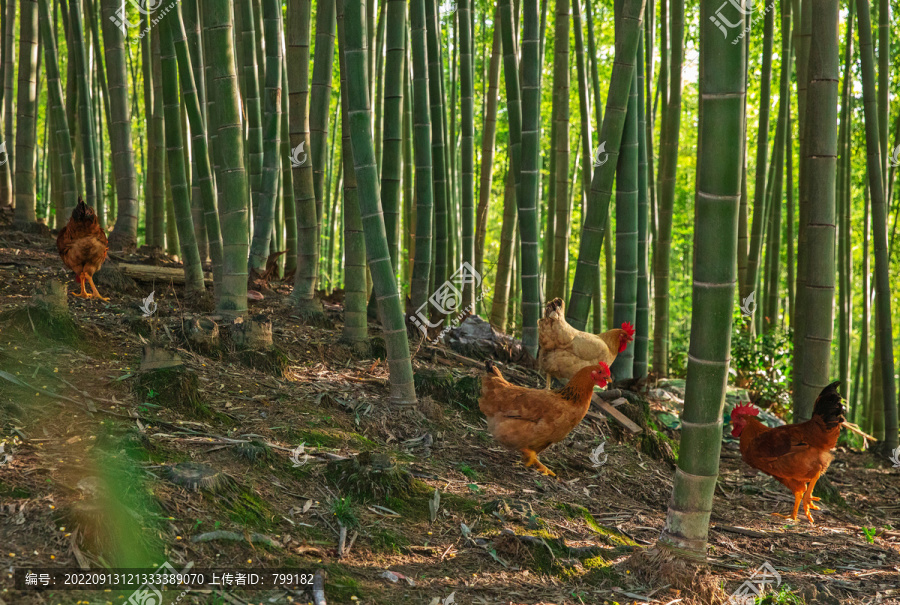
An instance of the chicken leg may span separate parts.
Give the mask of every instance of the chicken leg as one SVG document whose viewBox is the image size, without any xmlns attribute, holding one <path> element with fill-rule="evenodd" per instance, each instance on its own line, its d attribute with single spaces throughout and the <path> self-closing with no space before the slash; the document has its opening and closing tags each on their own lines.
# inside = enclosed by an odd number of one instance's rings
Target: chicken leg
<svg viewBox="0 0 900 605">
<path fill-rule="evenodd" d="M 91 275 L 85 274 L 90 284 L 93 295 L 91 297 L 99 299 L 103 301 L 109 301 L 109 298 L 102 297 L 99 293 L 94 283 Z M 82 288 L 84 285 L 82 282 Z"/>
<path fill-rule="evenodd" d="M 556 474 L 541 463 L 538 459 L 535 451 L 528 449 L 522 449 L 523 459 L 524 464 L 526 467 L 535 466 L 536 469 L 544 475 L 556 477 Z"/>
<path fill-rule="evenodd" d="M 814 524 L 810 511 L 810 507 L 818 511 L 820 508 L 811 503 L 813 499 L 819 500 L 819 498 L 815 498 L 812 494 L 816 483 L 821 476 L 821 472 L 819 472 L 812 481 L 810 481 L 803 498 L 804 512 L 807 518 L 812 525 Z"/>
<path fill-rule="evenodd" d="M 89 298 L 92 296 L 86 292 L 85 285 L 86 274 L 82 272 L 78 275 L 78 279 L 80 283 L 81 287 L 80 293 L 76 292 L 71 293 L 73 296 L 81 298 Z"/>
<path fill-rule="evenodd" d="M 782 513 L 774 512 L 771 515 L 781 517 L 787 519 L 797 520 L 797 516 L 799 509 L 800 505 L 804 495 L 804 491 L 795 491 L 794 494 L 795 500 L 793 510 L 791 516 L 780 514 Z M 808 517 L 808 511 L 807 514 Z"/>
</svg>

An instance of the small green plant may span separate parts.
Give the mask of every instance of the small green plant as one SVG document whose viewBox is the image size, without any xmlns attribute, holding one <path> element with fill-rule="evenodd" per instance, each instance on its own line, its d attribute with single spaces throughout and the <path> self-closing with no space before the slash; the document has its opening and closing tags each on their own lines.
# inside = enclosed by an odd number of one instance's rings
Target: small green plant
<svg viewBox="0 0 900 605">
<path fill-rule="evenodd" d="M 474 469 L 465 463 L 458 463 L 457 468 L 461 474 L 462 474 L 472 481 L 477 481 L 480 474 Z"/>
<path fill-rule="evenodd" d="M 471 491 L 475 493 L 479 493 L 483 490 L 476 484 L 472 483 L 471 484 L 467 484 L 467 486 Z"/>
<path fill-rule="evenodd" d="M 756 601 L 757 605 L 805 605 L 804 599 L 800 596 L 794 593 L 789 584 L 784 584 L 776 589 L 773 593 L 761 597 L 757 597 Z"/>
<path fill-rule="evenodd" d="M 359 520 L 355 512 L 351 497 L 339 498 L 332 501 L 331 506 L 331 510 L 333 515 L 340 524 L 346 527 L 357 527 L 359 524 Z"/>
<path fill-rule="evenodd" d="M 777 329 L 752 338 L 746 330 L 735 330 L 732 337 L 732 362 L 729 372 L 737 386 L 747 389 L 753 402 L 780 415 L 791 411 L 790 392 L 792 369 L 792 349 L 791 332 Z"/>
<path fill-rule="evenodd" d="M 867 542 L 874 544 L 874 539 L 878 528 L 872 527 L 861 527 L 862 530 L 866 538 Z"/>
</svg>

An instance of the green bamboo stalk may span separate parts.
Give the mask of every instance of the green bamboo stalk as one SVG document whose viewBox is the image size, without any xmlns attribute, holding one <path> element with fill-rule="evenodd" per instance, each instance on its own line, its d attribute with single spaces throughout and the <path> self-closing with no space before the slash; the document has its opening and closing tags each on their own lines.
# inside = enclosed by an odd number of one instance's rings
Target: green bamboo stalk
<svg viewBox="0 0 900 605">
<path fill-rule="evenodd" d="M 203 71 L 194 69 L 192 53 L 189 49 L 190 42 L 179 13 L 175 11 L 171 18 L 175 21 L 171 24 L 183 100 L 190 126 L 192 159 L 197 169 L 199 191 L 210 257 L 212 261 L 214 281 L 217 299 L 220 294 L 223 275 L 223 245 L 219 215 L 216 203 L 216 188 L 207 136 L 207 123 L 204 119 L 200 91 L 194 78 Z"/>
<path fill-rule="evenodd" d="M 875 266 L 875 292 L 877 327 L 876 343 L 880 362 L 882 367 L 881 378 L 885 432 L 882 446 L 884 454 L 898 447 L 898 423 L 897 400 L 894 379 L 894 364 L 892 344 L 892 324 L 886 226 L 887 214 L 884 193 L 880 147 L 878 141 L 879 133 L 877 107 L 875 96 L 875 75 L 871 26 L 868 1 L 857 0 L 859 37 L 862 72 L 867 158 L 874 238 Z"/>
<path fill-rule="evenodd" d="M 804 274 L 800 313 L 805 319 L 801 322 L 802 358 L 799 375 L 794 378 L 795 399 L 794 404 L 795 419 L 804 420 L 811 418 L 814 401 L 823 387 L 830 383 L 830 347 L 833 335 L 833 307 L 835 272 L 834 259 L 835 227 L 835 182 L 837 155 L 837 110 L 839 63 L 837 39 L 838 31 L 838 0 L 822 0 L 813 12 L 812 35 L 809 52 L 809 75 L 805 145 L 806 189 L 807 200 L 804 204 L 801 172 L 801 209 L 806 206 L 806 242 L 800 241 L 801 250 L 805 250 L 805 261 L 801 258 L 800 271 Z"/>
<path fill-rule="evenodd" d="M 294 276 L 294 289 L 291 296 L 297 309 L 306 320 L 322 321 L 322 306 L 315 296 L 316 285 L 318 280 L 319 242 L 320 229 L 315 191 L 313 162 L 310 158 L 312 151 L 310 111 L 311 92 L 309 83 L 311 3 L 304 0 L 289 0 L 287 15 L 287 69 L 289 92 L 288 110 L 290 127 L 289 144 L 292 150 L 292 166 L 293 202 L 290 206 L 297 219 L 297 231 L 296 270 Z M 280 43 L 280 33 L 276 39 L 268 28 L 274 26 L 267 21 L 266 42 L 267 49 Z M 324 120 L 319 120 L 318 125 L 324 124 L 324 137 L 318 137 L 323 144 L 327 139 L 328 100 L 326 97 L 324 107 Z M 330 73 L 327 83 L 317 82 L 317 93 L 331 89 Z M 322 8 L 329 11 L 334 8 L 323 3 Z M 330 46 L 333 53 L 333 36 Z M 327 21 L 327 14 L 322 19 Z"/>
<path fill-rule="evenodd" d="M 81 3 L 76 0 L 71 0 L 69 5 L 70 11 L 70 21 L 74 43 L 70 47 L 75 62 L 79 91 L 79 118 L 81 126 L 85 194 L 84 199 L 87 204 L 94 208 L 101 225 L 104 224 L 105 210 L 105 204 L 99 186 L 95 159 L 96 141 L 94 140 L 93 113 L 89 68 L 87 63 Z"/>
<path fill-rule="evenodd" d="M 510 0 L 501 0 L 500 7 L 501 36 L 504 60 L 511 163 L 515 184 L 515 197 L 518 211 L 519 237 L 521 244 L 521 262 L 519 272 L 522 284 L 521 297 L 523 346 L 530 355 L 536 357 L 538 344 L 537 325 L 541 310 L 540 291 L 538 222 L 539 218 L 538 197 L 540 157 L 540 71 L 541 61 L 540 28 L 538 24 L 538 8 L 536 0 L 527 0 L 523 5 L 522 82 L 520 100 L 519 69 L 517 62 L 512 9 Z"/>
<path fill-rule="evenodd" d="M 358 185 L 356 173 L 353 162 L 353 153 L 351 140 L 352 128 L 349 118 L 349 96 L 347 85 L 349 80 L 346 65 L 346 38 L 341 35 L 339 50 L 342 124 L 341 129 L 342 140 L 343 186 L 344 203 L 342 216 L 343 228 L 344 271 L 343 275 L 344 293 L 344 325 L 341 340 L 363 350 L 368 350 L 367 317 L 367 289 L 366 244 L 360 211 Z M 342 0 L 336 0 L 337 27 L 339 32 L 343 30 L 344 13 Z"/>
<path fill-rule="evenodd" d="M 0 129 L 6 122 L 10 125 L 3 140 L 7 142 L 11 140 L 12 108 L 12 98 L 13 93 L 12 82 L 14 66 L 13 59 L 15 8 L 16 4 L 14 0 L 1 0 L 0 5 L 0 61 Z M 12 146 L 7 143 L 4 158 L 5 162 L 0 167 L 0 206 L 11 207 L 13 202 L 12 166 L 14 165 L 10 152 Z"/>
<path fill-rule="evenodd" d="M 632 82 L 616 174 L 615 281 L 613 323 L 618 326 L 626 322 L 635 324 L 638 291 L 638 240 L 639 220 L 638 215 L 639 157 L 638 133 L 640 129 L 638 121 L 638 89 L 637 68 L 632 73 Z M 635 344 L 629 343 L 626 349 L 618 354 L 610 369 L 619 380 L 630 379 L 634 376 L 634 364 Z M 642 59 L 640 41 L 635 58 L 639 64 Z M 642 30 L 637 36 L 642 39 Z"/>
<path fill-rule="evenodd" d="M 334 57 L 336 17 L 335 0 L 318 0 L 316 7 L 315 50 L 313 61 L 313 71 L 310 92 L 310 144 L 313 167 L 313 180 L 316 203 L 317 221 L 317 229 L 321 232 L 322 211 L 323 199 L 328 188 L 325 182 L 327 140 L 328 140 L 328 123 L 332 90 L 332 78 Z"/>
<path fill-rule="evenodd" d="M 568 239 L 570 218 L 568 199 L 569 139 L 569 124 L 570 116 L 569 105 L 570 69 L 569 60 L 570 22 L 570 0 L 557 0 L 555 18 L 553 76 L 553 120 L 556 125 L 554 146 L 555 178 L 552 195 L 555 199 L 555 226 L 553 234 L 553 267 L 552 282 L 548 291 L 548 298 L 565 297 L 568 280 Z"/>
<path fill-rule="evenodd" d="M 588 86 L 588 70 L 586 64 L 584 39 L 580 4 L 582 0 L 573 0 L 572 6 L 573 10 L 573 23 L 576 53 L 577 80 L 579 95 L 579 107 L 581 131 L 581 150 L 583 159 L 582 164 L 583 168 L 581 178 L 582 192 L 579 196 L 586 201 L 590 185 L 592 164 L 592 152 L 593 146 L 590 119 L 590 90 Z"/>
<path fill-rule="evenodd" d="M 595 114 L 595 121 L 598 134 L 602 124 L 603 118 L 602 104 L 597 63 L 597 55 L 591 5 L 593 0 L 585 0 L 585 14 L 588 27 L 588 53 L 591 70 L 591 86 L 593 94 L 593 106 Z M 593 284 L 592 295 L 593 323 L 592 328 L 595 333 L 603 332 L 602 319 L 604 315 L 603 310 L 603 297 L 601 293 L 601 270 L 598 262 L 596 268 L 592 269 L 593 275 L 591 276 Z M 589 196 L 591 177 L 586 176 L 586 201 Z M 586 170 L 589 164 L 586 159 L 585 164 Z M 593 153 L 591 155 L 591 163 L 593 163 Z"/>
<path fill-rule="evenodd" d="M 645 58 L 641 42 L 637 55 L 637 114 L 638 138 L 637 243 L 637 289 L 635 319 L 634 325 L 636 330 L 633 351 L 633 377 L 642 378 L 647 377 L 648 367 L 650 310 L 649 305 L 650 290 L 649 275 L 649 253 L 650 211 L 648 161 L 649 150 L 648 146 L 644 95 L 645 91 Z"/>
<path fill-rule="evenodd" d="M 474 267 L 476 263 L 475 244 L 475 162 L 474 149 L 475 145 L 474 134 L 474 60 L 472 52 L 473 34 L 471 27 L 471 13 L 474 3 L 470 0 L 460 0 L 457 12 L 459 23 L 460 65 L 461 133 L 461 194 L 462 262 Z M 463 291 L 463 307 L 475 311 L 475 293 L 474 282 L 466 282 Z"/>
<path fill-rule="evenodd" d="M 344 49 L 350 129 L 354 165 L 359 189 L 359 203 L 366 241 L 367 260 L 372 274 L 384 336 L 391 382 L 392 398 L 399 403 L 414 404 L 416 399 L 406 328 L 395 278 L 390 260 L 381 207 L 377 170 L 375 166 L 369 93 L 366 83 L 366 65 L 368 53 L 365 40 L 362 0 L 338 0 L 340 14 L 342 3 L 346 14 L 339 21 L 343 27 L 340 31 L 341 44 Z"/>
<path fill-rule="evenodd" d="M 448 230 L 449 225 L 448 208 L 450 204 L 448 182 L 449 159 L 446 152 L 446 102 L 443 90 L 443 67 L 439 27 L 434 2 L 430 0 L 425 3 L 425 12 L 431 130 L 432 162 L 433 166 L 434 232 L 435 251 L 434 266 L 434 281 L 438 285 L 450 277 L 449 269 Z"/>
<path fill-rule="evenodd" d="M 849 385 L 851 349 L 850 335 L 852 295 L 849 258 L 851 249 L 850 216 L 851 199 L 849 194 L 851 154 L 850 131 L 851 102 L 850 97 L 852 88 L 851 77 L 854 4 L 850 2 L 844 45 L 844 63 L 841 98 L 841 112 L 838 142 L 840 157 L 838 164 L 837 185 L 838 254 L 839 294 L 838 300 L 839 322 L 839 342 L 838 365 L 842 384 Z"/>
<path fill-rule="evenodd" d="M 413 145 L 412 102 L 413 98 L 411 78 L 410 32 L 406 31 L 407 40 L 403 66 L 404 84 L 402 150 L 403 160 L 403 224 L 401 229 L 402 241 L 399 257 L 402 260 L 405 254 L 405 261 L 401 260 L 401 273 L 402 293 L 409 297 L 411 293 L 411 283 L 415 253 L 415 222 L 416 224 L 413 173 L 413 160 L 412 151 Z"/>
<path fill-rule="evenodd" d="M 642 28 L 642 17 L 646 0 L 623 0 L 618 32 L 621 38 L 621 44 L 617 44 L 607 103 L 607 109 L 598 139 L 605 148 L 607 161 L 594 169 L 587 209 L 587 215 L 583 223 L 577 265 L 567 312 L 567 322 L 577 329 L 583 329 L 586 323 L 598 261 L 609 214 L 609 205 L 625 120 L 626 106 L 635 66 L 638 41 Z"/>
<path fill-rule="evenodd" d="M 735 144 L 744 134 L 745 46 L 725 40 L 711 18 L 717 7 L 711 3 L 700 3 L 699 123 L 697 139 L 698 156 L 694 218 L 694 249 L 690 352 L 688 361 L 682 441 L 666 523 L 657 545 L 668 555 L 701 561 L 705 559 L 709 521 L 718 474 L 722 434 L 722 418 L 729 363 L 736 275 L 737 229 L 741 183 L 743 146 Z"/>
<path fill-rule="evenodd" d="M 126 64 L 126 57 L 124 47 L 124 36 L 120 28 L 110 19 L 123 5 L 123 0 L 101 0 L 103 33 L 105 49 L 109 100 L 109 132 L 117 197 L 117 210 L 115 226 L 109 237 L 110 248 L 114 250 L 132 250 L 136 248 L 138 216 L 137 185 L 131 128 L 131 115 L 128 99 Z"/>
<path fill-rule="evenodd" d="M 284 261 L 284 276 L 296 275 L 298 252 L 298 241 L 297 214 L 295 205 L 291 203 L 294 189 L 294 178 L 291 160 L 293 156 L 290 144 L 289 136 L 281 136 L 279 155 L 281 164 L 279 180 L 279 198 L 283 201 L 280 205 L 281 212 L 280 216 L 285 226 L 285 235 L 284 246 L 276 246 L 276 251 L 285 250 Z M 281 129 L 282 133 L 290 133 L 288 95 L 282 93 L 281 102 Z M 283 86 L 289 88 L 287 65 L 287 51 L 283 55 L 281 67 Z M 319 270 L 319 259 L 314 259 L 317 275 Z M 322 246 L 320 241 L 317 246 Z"/>
<path fill-rule="evenodd" d="M 152 76 L 152 116 L 150 120 L 150 132 L 147 141 L 152 149 L 151 183 L 151 191 L 154 223 L 153 230 L 154 240 L 152 245 L 162 248 L 166 246 L 170 231 L 167 219 L 166 182 L 166 159 L 164 149 L 164 125 L 161 77 L 159 55 L 160 42 L 158 28 L 153 27 L 150 31 L 150 61 Z"/>
<path fill-rule="evenodd" d="M 386 44 L 387 54 L 384 64 L 383 83 L 378 86 L 384 90 L 384 100 L 383 111 L 376 112 L 376 119 L 380 113 L 383 118 L 383 132 L 380 168 L 381 172 L 381 193 L 384 212 L 386 232 L 393 270 L 396 275 L 400 267 L 400 223 L 401 211 L 400 198 L 403 161 L 401 143 L 403 130 L 404 72 L 405 42 L 407 26 L 406 3 L 400 0 L 391 0 L 387 2 L 386 19 Z"/>
<path fill-rule="evenodd" d="M 432 246 L 432 225 L 434 190 L 431 135 L 433 131 L 430 114 L 428 58 L 425 0 L 411 0 L 409 13 L 412 68 L 414 156 L 415 162 L 416 212 L 415 243 L 415 252 L 410 299 L 410 311 L 421 309 L 430 295 L 429 280 L 432 264 L 431 250 Z"/>
<path fill-rule="evenodd" d="M 764 32 L 760 90 L 759 115 L 756 156 L 756 171 L 753 201 L 753 213 L 750 233 L 749 250 L 746 273 L 743 288 L 740 292 L 741 300 L 745 299 L 758 289 L 759 269 L 761 263 L 764 225 L 767 214 L 766 199 L 766 173 L 769 133 L 773 42 L 774 38 L 774 10 L 766 10 L 764 20 Z M 747 328 L 753 331 L 752 319 Z"/>
<path fill-rule="evenodd" d="M 890 204 L 889 186 L 887 180 L 888 176 L 889 159 L 892 154 L 888 148 L 888 135 L 890 111 L 889 106 L 889 100 L 891 79 L 890 68 L 891 59 L 890 40 L 890 27 L 891 9 L 889 0 L 878 0 L 878 59 L 877 108 L 879 123 L 879 136 L 882 164 L 882 173 L 885 180 L 885 203 Z"/>
<path fill-rule="evenodd" d="M 501 332 L 506 332 L 509 307 L 510 287 L 516 235 L 517 210 L 515 204 L 513 172 L 507 169 L 507 175 L 505 179 L 503 213 L 499 252 L 494 286 L 490 320 L 491 325 Z"/>
<path fill-rule="evenodd" d="M 64 107 L 55 37 L 52 32 L 50 24 L 52 23 L 47 0 L 39 0 L 40 17 L 39 21 L 45 56 L 45 68 L 47 72 L 48 108 L 52 117 L 54 150 L 58 156 L 61 187 L 58 198 L 63 200 L 62 207 L 63 212 L 75 207 L 78 195 L 75 180 L 75 173 L 69 128 Z M 67 218 L 57 216 L 57 221 L 63 224 Z"/>
<path fill-rule="evenodd" d="M 382 165 L 384 105 L 384 80 L 385 30 L 386 0 L 382 0 L 379 4 L 379 13 L 377 23 L 377 34 L 373 45 L 369 44 L 374 58 L 374 71 L 369 71 L 375 81 L 375 89 L 374 96 L 375 102 L 373 110 L 375 123 L 374 130 L 376 154 L 376 164 L 380 173 Z"/>
<path fill-rule="evenodd" d="M 23 0 L 20 5 L 18 83 L 16 107 L 15 170 L 14 190 L 15 194 L 15 208 L 14 219 L 17 225 L 23 227 L 36 221 L 35 174 L 34 170 L 35 146 L 35 126 L 37 87 L 38 24 L 38 5 L 36 0 Z"/>
<path fill-rule="evenodd" d="M 803 348 L 805 344 L 804 336 L 806 332 L 805 324 L 807 317 L 806 289 L 804 285 L 806 280 L 806 268 L 808 209 L 808 202 L 811 198 L 808 191 L 807 140 L 807 101 L 809 77 L 809 64 L 812 12 L 812 0 L 796 0 L 800 3 L 799 18 L 799 28 L 795 27 L 795 32 L 799 29 L 798 37 L 795 43 L 797 62 L 798 131 L 799 153 L 798 171 L 797 254 L 797 263 L 795 293 L 795 303 L 797 311 L 793 316 L 793 336 L 792 403 L 795 410 L 804 404 L 801 400 L 801 389 L 797 387 L 802 379 Z"/>
<path fill-rule="evenodd" d="M 264 153 L 258 203 L 255 210 L 253 235 L 251 241 L 249 264 L 249 277 L 251 281 L 260 277 L 265 270 L 276 216 L 275 212 L 278 187 L 278 175 L 280 167 L 281 107 L 282 81 L 281 74 L 282 52 L 282 19 L 281 6 L 279 0 L 264 0 L 264 24 L 266 43 L 266 59 L 265 63 L 266 81 L 264 108 L 265 117 L 263 147 Z M 308 181 L 308 187 L 303 202 L 312 206 L 314 202 L 311 179 L 311 165 L 309 174 L 299 180 Z M 312 259 L 311 271 L 315 271 L 315 259 Z"/>
<path fill-rule="evenodd" d="M 476 260 L 475 269 L 484 276 L 484 252 L 486 237 L 488 210 L 491 195 L 493 176 L 493 165 L 497 126 L 497 113 L 499 97 L 499 81 L 501 57 L 500 36 L 500 28 L 498 24 L 499 11 L 495 8 L 494 15 L 494 23 L 492 37 L 492 48 L 488 70 L 487 89 L 484 98 L 483 125 L 481 131 L 481 145 L 479 185 L 479 200 L 476 212 Z"/>
<path fill-rule="evenodd" d="M 162 83 L 162 91 L 165 115 L 165 139 L 169 177 L 185 278 L 185 290 L 188 295 L 200 293 L 205 290 L 204 278 L 194 230 L 189 189 L 184 158 L 184 150 L 178 82 L 177 63 L 172 31 L 177 19 L 170 17 L 161 21 L 163 29 L 159 36 L 161 45 L 160 52 Z"/>
<path fill-rule="evenodd" d="M 248 251 L 249 247 L 247 174 L 244 165 L 244 141 L 240 118 L 239 96 L 234 58 L 233 31 L 231 3 L 225 0 L 205 0 L 202 10 L 208 70 L 207 74 L 208 98 L 216 100 L 209 116 L 210 126 L 216 129 L 214 148 L 216 160 L 216 187 L 221 196 L 218 203 L 223 245 L 223 264 L 221 293 L 217 301 L 217 312 L 229 315 L 243 314 L 247 308 Z"/>
<path fill-rule="evenodd" d="M 661 53 L 667 48 L 670 34 L 671 38 L 670 65 L 663 59 L 660 71 L 660 87 L 669 82 L 669 90 L 662 93 L 664 99 L 660 127 L 660 155 L 658 179 L 658 215 L 657 238 L 653 260 L 654 300 L 654 336 L 653 369 L 660 376 L 668 375 L 669 347 L 669 289 L 671 244 L 681 116 L 683 48 L 684 44 L 684 0 L 671 0 L 668 35 L 665 31 L 665 12 L 660 20 L 664 34 L 661 40 Z M 741 246 L 739 241 L 737 255 L 740 263 L 741 256 Z M 662 6 L 666 9 L 665 0 Z"/>
<path fill-rule="evenodd" d="M 252 0 L 236 0 L 234 11 L 240 14 L 241 58 L 242 59 L 240 84 L 244 102 L 245 117 L 247 128 L 247 154 L 251 203 L 254 214 L 254 227 L 256 223 L 255 214 L 263 195 L 263 129 L 259 88 L 259 76 L 257 72 L 258 59 L 256 54 L 257 48 L 255 19 Z"/>
</svg>

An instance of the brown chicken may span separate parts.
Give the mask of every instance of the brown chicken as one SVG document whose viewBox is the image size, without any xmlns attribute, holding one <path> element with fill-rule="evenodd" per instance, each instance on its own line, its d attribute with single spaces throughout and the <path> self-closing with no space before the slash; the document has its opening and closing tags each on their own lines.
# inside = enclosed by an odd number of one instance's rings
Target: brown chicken
<svg viewBox="0 0 900 605">
<path fill-rule="evenodd" d="M 830 451 L 836 446 L 844 418 L 843 400 L 837 389 L 841 382 L 837 381 L 824 388 L 816 400 L 812 418 L 805 422 L 772 428 L 764 426 L 756 417 L 760 410 L 749 404 L 736 406 L 732 412 L 733 436 L 740 439 L 740 448 L 743 460 L 749 465 L 772 476 L 793 492 L 795 501 L 791 518 L 795 520 L 802 501 L 805 515 L 812 525 L 813 521 L 810 511 L 819 509 L 813 502 L 821 499 L 812 495 L 816 482 L 827 469 L 833 457 Z"/>
<path fill-rule="evenodd" d="M 550 377 L 560 379 L 571 379 L 583 367 L 603 362 L 609 366 L 634 338 L 635 328 L 628 322 L 623 323 L 621 328 L 607 331 L 597 335 L 576 330 L 565 321 L 564 304 L 561 298 L 556 298 L 547 304 L 544 317 L 539 322 L 539 363 L 542 370 L 548 377 L 547 383 L 549 389 Z"/>
<path fill-rule="evenodd" d="M 94 210 L 80 198 L 65 228 L 61 230 L 57 238 L 57 248 L 64 262 L 74 273 L 81 285 L 81 293 L 73 293 L 75 297 L 96 298 L 105 301 L 110 300 L 100 295 L 92 279 L 93 274 L 100 269 L 107 256 L 108 248 L 108 240 L 100 225 Z M 86 292 L 85 281 L 89 282 L 92 293 Z"/>
<path fill-rule="evenodd" d="M 534 389 L 513 385 L 504 379 L 498 370 L 489 359 L 486 363 L 487 376 L 482 379 L 482 389 L 479 407 L 488 419 L 488 429 L 498 442 L 508 448 L 522 452 L 525 467 L 534 466 L 544 475 L 556 475 L 538 460 L 537 455 L 550 445 L 564 439 L 583 418 L 588 410 L 594 386 L 604 387 L 610 378 L 609 368 L 604 362 L 581 368 L 564 388 L 551 392 L 541 389 Z"/>
</svg>

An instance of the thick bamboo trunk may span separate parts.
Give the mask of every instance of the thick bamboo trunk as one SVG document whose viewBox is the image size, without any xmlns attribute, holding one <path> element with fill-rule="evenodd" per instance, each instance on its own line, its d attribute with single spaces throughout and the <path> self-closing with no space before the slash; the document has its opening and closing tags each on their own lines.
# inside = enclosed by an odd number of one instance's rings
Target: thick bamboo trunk
<svg viewBox="0 0 900 605">
<path fill-rule="evenodd" d="M 23 226 L 36 221 L 35 196 L 35 125 L 37 101 L 38 15 L 38 5 L 36 0 L 23 0 L 20 5 L 18 83 L 16 107 L 15 168 L 15 222 Z"/>
</svg>

